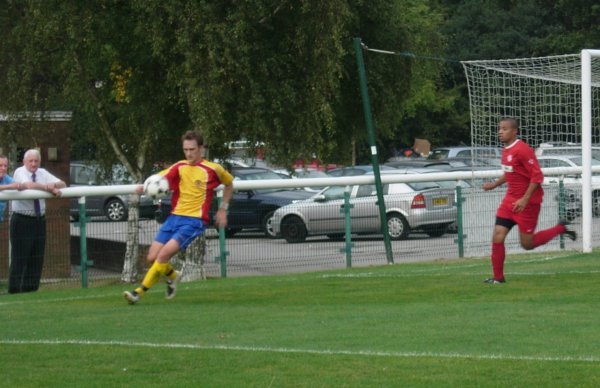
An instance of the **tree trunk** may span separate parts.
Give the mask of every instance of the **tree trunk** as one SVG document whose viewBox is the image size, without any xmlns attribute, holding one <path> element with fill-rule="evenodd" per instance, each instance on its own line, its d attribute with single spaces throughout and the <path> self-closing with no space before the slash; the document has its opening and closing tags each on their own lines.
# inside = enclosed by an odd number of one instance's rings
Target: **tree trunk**
<svg viewBox="0 0 600 388">
<path fill-rule="evenodd" d="M 138 269 L 139 247 L 139 195 L 135 194 L 131 194 L 129 199 L 129 203 L 127 227 L 127 232 L 126 249 L 121 280 L 127 283 L 134 283 L 137 281 Z"/>
</svg>

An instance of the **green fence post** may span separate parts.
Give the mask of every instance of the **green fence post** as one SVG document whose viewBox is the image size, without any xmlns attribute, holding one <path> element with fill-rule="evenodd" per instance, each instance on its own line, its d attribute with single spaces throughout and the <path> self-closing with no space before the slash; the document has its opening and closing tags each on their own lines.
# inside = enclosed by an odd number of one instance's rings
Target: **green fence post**
<svg viewBox="0 0 600 388">
<path fill-rule="evenodd" d="M 559 181 L 559 204 L 558 208 L 559 214 L 559 219 L 561 220 L 566 219 L 565 200 L 564 183 L 563 178 L 564 177 L 560 176 Z M 559 243 L 560 249 L 564 249 L 565 247 L 565 243 L 563 235 L 559 235 Z"/>
<path fill-rule="evenodd" d="M 87 223 L 85 206 L 86 198 L 81 196 L 78 200 L 79 208 L 79 215 L 80 237 L 80 264 L 77 269 L 81 274 L 82 288 L 88 288 L 88 266 L 93 265 L 93 261 L 87 260 L 87 229 L 86 225 Z"/>
<path fill-rule="evenodd" d="M 227 261 L 226 259 L 229 253 L 226 249 L 225 227 L 220 226 L 218 227 L 219 241 L 219 255 L 215 259 L 220 265 L 220 273 L 222 278 L 227 278 Z M 219 191 L 217 194 L 217 205 L 219 209 L 222 201 L 223 191 Z"/>
<path fill-rule="evenodd" d="M 368 91 L 365 66 L 362 51 L 362 43 L 360 38 L 354 38 L 354 45 L 358 70 L 361 95 L 362 97 L 365 120 L 370 147 L 371 160 L 373 168 L 373 172 L 375 180 L 375 186 L 377 195 L 379 212 L 387 262 L 390 264 L 394 263 L 391 241 L 388 230 L 387 218 L 379 165 L 375 137 L 371 108 Z"/>
<path fill-rule="evenodd" d="M 463 211 L 462 203 L 463 203 L 462 193 L 462 189 L 460 185 L 461 184 L 457 184 L 456 189 L 456 196 L 457 218 L 457 238 L 455 241 L 458 245 L 458 252 L 459 258 L 464 258 L 464 246 L 463 223 L 463 219 L 462 215 Z"/>
<path fill-rule="evenodd" d="M 351 218 L 350 209 L 354 207 L 354 205 L 350 203 L 350 186 L 346 186 L 344 193 L 344 204 L 340 212 L 344 213 L 345 225 L 345 247 L 340 250 L 346 253 L 346 267 L 351 269 L 352 265 L 352 249 L 353 245 L 351 237 Z"/>
</svg>

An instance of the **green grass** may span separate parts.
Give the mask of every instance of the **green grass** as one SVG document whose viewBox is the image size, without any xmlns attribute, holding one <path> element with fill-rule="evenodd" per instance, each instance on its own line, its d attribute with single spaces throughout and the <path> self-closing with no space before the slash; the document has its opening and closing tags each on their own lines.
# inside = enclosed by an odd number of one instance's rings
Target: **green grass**
<svg viewBox="0 0 600 388">
<path fill-rule="evenodd" d="M 600 278 L 598 254 L 587 254 L 542 254 L 508 258 L 506 265 L 508 284 L 484 285 L 481 280 L 491 272 L 488 260 L 467 260 L 397 265 L 283 276 L 221 279 L 181 284 L 176 299 L 168 301 L 163 298 L 164 285 L 157 285 L 138 305 L 130 306 L 120 297 L 125 285 L 86 289 L 44 289 L 34 294 L 0 296 L 0 344 L 1 386 L 145 386 L 215 386 L 295 387 L 366 386 L 600 386 Z"/>
</svg>

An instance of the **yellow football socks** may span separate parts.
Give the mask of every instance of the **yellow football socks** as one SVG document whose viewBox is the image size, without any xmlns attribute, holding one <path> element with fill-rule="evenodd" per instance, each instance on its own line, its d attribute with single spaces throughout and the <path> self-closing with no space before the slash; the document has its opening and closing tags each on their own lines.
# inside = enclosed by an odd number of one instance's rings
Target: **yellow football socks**
<svg viewBox="0 0 600 388">
<path fill-rule="evenodd" d="M 143 296 L 145 292 L 158 282 L 161 275 L 165 275 L 171 280 L 175 279 L 176 273 L 169 262 L 165 263 L 160 263 L 156 260 L 149 269 L 142 282 L 140 287 L 136 288 L 135 292 L 142 296 Z"/>
</svg>

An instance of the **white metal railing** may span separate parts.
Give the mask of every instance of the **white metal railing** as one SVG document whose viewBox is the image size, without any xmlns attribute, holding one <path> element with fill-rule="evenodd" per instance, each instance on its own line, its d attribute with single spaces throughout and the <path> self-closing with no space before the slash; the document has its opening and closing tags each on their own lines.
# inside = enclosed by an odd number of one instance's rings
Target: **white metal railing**
<svg viewBox="0 0 600 388">
<path fill-rule="evenodd" d="M 374 184 L 375 180 L 371 173 L 359 176 L 294 179 L 247 180 L 249 181 L 235 180 L 233 184 L 234 190 L 241 191 L 255 189 L 278 188 L 299 188 L 315 186 L 342 186 L 360 184 Z M 386 169 L 386 173 L 381 174 L 382 183 L 420 182 L 435 181 L 452 181 L 478 179 L 490 179 L 499 177 L 504 173 L 500 170 L 443 172 L 438 172 L 419 174 L 400 174 L 388 173 Z M 61 189 L 61 196 L 66 198 L 103 195 L 119 195 L 134 194 L 138 185 L 132 184 L 128 185 L 96 186 L 80 186 Z M 12 190 L 0 191 L 0 200 L 48 198 L 54 198 L 50 193 L 33 190 L 16 191 Z M 557 176 L 582 175 L 582 167 L 570 167 L 568 168 L 548 168 L 542 169 L 545 176 Z M 600 173 L 600 166 L 593 166 L 591 172 Z"/>
<path fill-rule="evenodd" d="M 291 179 L 257 180 L 248 181 L 236 180 L 233 183 L 234 190 L 240 191 L 254 189 L 277 188 L 298 188 L 316 186 L 342 186 L 358 184 L 374 184 L 375 180 L 372 174 L 358 176 L 321 178 Z M 382 183 L 416 182 L 439 181 L 452 181 L 478 179 L 490 179 L 499 177 L 504 173 L 500 170 L 479 171 L 437 172 L 418 174 L 400 174 L 388 173 L 387 169 L 381 176 Z M 82 197 L 102 195 L 120 195 L 135 194 L 137 185 L 96 186 L 88 186 L 68 187 L 61 190 L 61 196 L 67 198 Z M 50 193 L 33 190 L 16 191 L 12 190 L 0 191 L 0 200 L 48 198 L 54 198 Z M 542 170 L 545 176 L 559 176 L 582 175 L 582 167 L 571 167 L 569 168 L 546 168 Z M 582 227 L 582 248 L 584 252 L 591 252 L 591 227 Z M 592 203 L 583 201 L 583 214 L 592 215 Z M 600 166 L 591 166 L 591 172 L 600 173 Z M 582 190 L 582 195 L 586 194 L 585 190 Z M 591 196 L 591 191 L 587 195 Z"/>
</svg>

